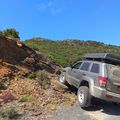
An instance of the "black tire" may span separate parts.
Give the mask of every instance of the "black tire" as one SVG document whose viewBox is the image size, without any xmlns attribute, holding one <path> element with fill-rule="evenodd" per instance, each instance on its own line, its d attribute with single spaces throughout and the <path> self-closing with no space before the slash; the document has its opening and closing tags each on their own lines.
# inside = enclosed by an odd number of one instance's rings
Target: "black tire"
<svg viewBox="0 0 120 120">
<path fill-rule="evenodd" d="M 120 105 L 120 103 L 114 102 L 111 103 L 116 106 Z"/>
<path fill-rule="evenodd" d="M 78 101 L 81 108 L 85 108 L 90 106 L 91 101 L 91 97 L 89 89 L 87 86 L 81 86 L 78 90 L 77 94 L 78 98 Z"/>
</svg>

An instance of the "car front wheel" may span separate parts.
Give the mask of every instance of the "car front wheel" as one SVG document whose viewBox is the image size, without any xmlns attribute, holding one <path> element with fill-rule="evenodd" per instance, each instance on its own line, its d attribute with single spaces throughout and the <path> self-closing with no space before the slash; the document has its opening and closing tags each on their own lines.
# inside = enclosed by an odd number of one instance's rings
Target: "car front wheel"
<svg viewBox="0 0 120 120">
<path fill-rule="evenodd" d="M 59 78 L 60 83 L 65 84 L 66 83 L 65 72 L 61 73 L 61 74 Z"/>
</svg>

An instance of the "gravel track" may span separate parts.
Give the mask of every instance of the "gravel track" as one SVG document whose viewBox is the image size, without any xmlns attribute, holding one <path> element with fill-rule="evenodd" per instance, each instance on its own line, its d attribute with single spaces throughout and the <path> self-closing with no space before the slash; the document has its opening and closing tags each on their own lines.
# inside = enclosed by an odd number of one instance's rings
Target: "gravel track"
<svg viewBox="0 0 120 120">
<path fill-rule="evenodd" d="M 77 103 L 73 106 L 69 108 L 59 108 L 57 112 L 55 113 L 53 117 L 52 117 L 47 120 L 120 120 L 120 105 L 115 105 L 111 103 L 98 100 L 99 101 L 95 101 L 95 104 L 93 106 L 89 107 L 89 109 L 84 110 L 79 107 L 78 103 Z"/>
<path fill-rule="evenodd" d="M 31 116 L 33 115 L 29 112 L 28 112 L 20 117 L 13 119 L 11 120 L 120 120 L 120 105 L 115 105 L 109 102 L 106 102 L 98 100 L 94 102 L 95 104 L 87 109 L 84 110 L 80 108 L 79 104 L 76 102 L 77 103 L 73 106 L 65 108 L 61 106 L 62 107 L 59 107 L 53 116 L 45 119 L 38 116 Z M 5 119 L 0 118 L 0 120 L 9 120 L 11 119 L 7 119 L 3 118 Z"/>
<path fill-rule="evenodd" d="M 57 112 L 55 113 L 54 117 L 53 117 L 47 120 L 90 120 L 90 119 L 89 115 L 85 114 L 84 110 L 80 109 L 79 105 L 77 104 L 75 104 L 75 105 L 69 108 L 59 108 Z"/>
</svg>

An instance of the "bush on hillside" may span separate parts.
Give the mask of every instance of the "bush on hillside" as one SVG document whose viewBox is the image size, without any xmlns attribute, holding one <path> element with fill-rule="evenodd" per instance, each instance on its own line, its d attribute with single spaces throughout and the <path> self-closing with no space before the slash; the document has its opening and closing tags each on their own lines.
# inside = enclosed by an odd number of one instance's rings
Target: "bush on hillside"
<svg viewBox="0 0 120 120">
<path fill-rule="evenodd" d="M 7 37 L 16 41 L 19 41 L 20 40 L 19 33 L 20 32 L 17 32 L 14 28 L 10 28 L 2 31 L 0 31 L 0 36 L 2 36 Z"/>
<path fill-rule="evenodd" d="M 44 71 L 39 71 L 36 73 L 36 77 L 38 78 L 36 78 L 40 86 L 44 89 L 48 89 L 50 86 L 50 79 L 49 79 L 47 74 L 46 71 L 42 70 Z"/>
<path fill-rule="evenodd" d="M 35 79 L 36 77 L 36 73 L 34 72 L 30 72 L 32 73 L 28 74 L 27 78 L 31 79 Z"/>
<path fill-rule="evenodd" d="M 8 107 L 4 109 L 0 112 L 0 114 L 2 118 L 6 118 L 11 119 L 17 116 L 18 114 L 17 110 L 13 107 Z"/>
</svg>

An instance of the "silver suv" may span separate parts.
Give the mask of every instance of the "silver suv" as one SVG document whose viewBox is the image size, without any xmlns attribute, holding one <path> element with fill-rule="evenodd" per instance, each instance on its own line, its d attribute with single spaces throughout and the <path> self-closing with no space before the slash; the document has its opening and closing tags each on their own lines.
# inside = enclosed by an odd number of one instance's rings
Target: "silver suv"
<svg viewBox="0 0 120 120">
<path fill-rule="evenodd" d="M 80 61 L 73 65 L 73 66 L 65 68 L 63 72 L 61 74 L 59 80 L 62 83 L 66 85 L 71 85 L 77 88 L 78 88 L 78 90 L 77 94 L 79 103 L 82 108 L 87 107 L 89 106 L 93 97 L 113 102 L 118 103 L 120 102 L 120 65 L 120 57 L 114 55 L 108 54 L 104 54 L 100 53 L 102 54 L 89 54 L 85 55 L 85 59 L 84 61 Z"/>
</svg>

